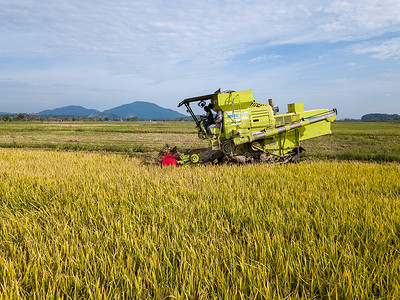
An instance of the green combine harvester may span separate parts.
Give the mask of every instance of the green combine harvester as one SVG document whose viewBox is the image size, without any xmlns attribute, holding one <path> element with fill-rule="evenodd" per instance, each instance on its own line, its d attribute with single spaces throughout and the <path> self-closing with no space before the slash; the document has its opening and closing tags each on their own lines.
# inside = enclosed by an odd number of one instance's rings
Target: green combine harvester
<svg viewBox="0 0 400 300">
<path fill-rule="evenodd" d="M 320 109 L 305 111 L 302 103 L 296 103 L 288 104 L 288 113 L 278 114 L 279 108 L 275 107 L 272 99 L 268 100 L 269 104 L 260 103 L 253 100 L 252 90 L 241 91 L 237 92 L 233 91 L 221 92 L 218 89 L 215 93 L 186 99 L 179 103 L 178 107 L 185 106 L 195 122 L 198 129 L 199 138 L 209 140 L 210 144 L 209 148 L 189 150 L 181 154 L 176 147 L 171 148 L 167 146 L 159 155 L 157 161 L 161 162 L 163 166 L 189 165 L 226 162 L 247 163 L 265 162 L 274 163 L 284 163 L 298 161 L 303 150 L 301 146 L 301 141 L 331 133 L 331 124 L 337 116 L 337 110 Z M 203 108 L 207 106 L 219 114 L 222 120 L 220 127 L 206 128 L 204 119 L 198 119 L 189 105 L 194 103 Z"/>
</svg>

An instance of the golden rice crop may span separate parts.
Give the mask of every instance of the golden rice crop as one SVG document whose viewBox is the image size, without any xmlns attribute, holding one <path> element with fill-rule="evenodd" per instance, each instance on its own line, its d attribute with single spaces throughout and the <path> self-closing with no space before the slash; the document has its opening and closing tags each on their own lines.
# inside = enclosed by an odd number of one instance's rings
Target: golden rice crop
<svg viewBox="0 0 400 300">
<path fill-rule="evenodd" d="M 110 154 L 0 149 L 0 284 L 1 298 L 122 298 L 285 298 L 400 298 L 400 166 L 396 164 L 383 164 L 348 162 L 318 162 L 283 165 L 210 166 L 204 167 L 163 169 L 126 156 Z"/>
</svg>

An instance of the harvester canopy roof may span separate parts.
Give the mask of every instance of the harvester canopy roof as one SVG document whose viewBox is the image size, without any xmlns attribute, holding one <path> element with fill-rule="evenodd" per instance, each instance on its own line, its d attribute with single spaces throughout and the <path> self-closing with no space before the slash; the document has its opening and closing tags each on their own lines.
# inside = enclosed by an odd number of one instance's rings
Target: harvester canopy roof
<svg viewBox="0 0 400 300">
<path fill-rule="evenodd" d="M 214 97 L 216 94 L 217 93 L 212 93 L 214 94 L 211 94 L 200 96 L 189 98 L 185 99 L 178 104 L 178 108 L 179 107 L 187 103 L 199 101 L 211 100 L 213 95 Z"/>
</svg>

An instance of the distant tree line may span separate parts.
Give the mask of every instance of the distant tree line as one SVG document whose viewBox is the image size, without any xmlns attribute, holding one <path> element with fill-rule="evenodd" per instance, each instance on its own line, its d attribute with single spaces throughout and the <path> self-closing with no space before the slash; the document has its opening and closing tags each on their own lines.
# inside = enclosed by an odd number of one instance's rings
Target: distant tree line
<svg viewBox="0 0 400 300">
<path fill-rule="evenodd" d="M 19 114 L 10 114 L 12 115 L 7 114 L 1 115 L 1 120 L 5 122 L 12 121 L 23 121 L 27 120 L 27 119 L 26 115 L 22 113 L 17 113 Z"/>
<path fill-rule="evenodd" d="M 400 122 L 400 115 L 394 114 L 373 113 L 372 113 L 371 114 L 367 114 L 363 116 L 362 115 L 361 121 L 364 122 Z"/>
<path fill-rule="evenodd" d="M 119 118 L 99 117 L 86 117 L 82 116 L 60 115 L 38 115 L 18 113 L 19 114 L 6 114 L 0 115 L 1 120 L 5 122 L 20 121 L 138 121 L 138 117 L 122 118 L 124 119 Z"/>
<path fill-rule="evenodd" d="M 194 119 L 190 116 L 184 116 L 186 117 L 172 118 L 156 118 L 151 120 L 154 121 L 170 121 L 187 122 L 192 122 L 193 120 Z"/>
</svg>

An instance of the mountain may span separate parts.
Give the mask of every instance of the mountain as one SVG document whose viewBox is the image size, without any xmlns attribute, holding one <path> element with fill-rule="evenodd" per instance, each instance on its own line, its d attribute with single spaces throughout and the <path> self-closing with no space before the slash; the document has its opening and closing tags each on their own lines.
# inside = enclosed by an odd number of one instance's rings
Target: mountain
<svg viewBox="0 0 400 300">
<path fill-rule="evenodd" d="M 186 117 L 185 115 L 170 109 L 163 108 L 153 103 L 142 101 L 137 101 L 129 104 L 122 105 L 117 107 L 106 110 L 102 112 L 94 109 L 90 109 L 80 106 L 72 105 L 50 110 L 44 110 L 38 113 L 38 115 L 47 115 L 70 116 L 93 117 L 116 119 L 121 118 L 127 118 L 136 117 L 141 120 L 152 119 L 168 119 Z"/>
<path fill-rule="evenodd" d="M 185 117 L 185 115 L 170 109 L 163 108 L 153 103 L 142 101 L 137 101 L 129 104 L 122 105 L 105 111 L 102 113 L 107 113 L 116 115 L 122 118 L 129 118 L 135 116 L 142 120 L 145 119 L 161 119 L 176 118 Z"/>
<path fill-rule="evenodd" d="M 51 110 L 44 110 L 38 113 L 38 115 L 66 115 L 75 116 L 90 117 L 98 115 L 96 114 L 101 114 L 101 112 L 97 110 L 93 109 L 88 109 L 81 106 L 70 105 L 65 107 L 58 108 Z"/>
</svg>

